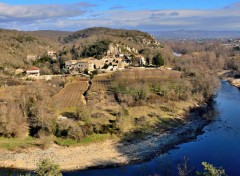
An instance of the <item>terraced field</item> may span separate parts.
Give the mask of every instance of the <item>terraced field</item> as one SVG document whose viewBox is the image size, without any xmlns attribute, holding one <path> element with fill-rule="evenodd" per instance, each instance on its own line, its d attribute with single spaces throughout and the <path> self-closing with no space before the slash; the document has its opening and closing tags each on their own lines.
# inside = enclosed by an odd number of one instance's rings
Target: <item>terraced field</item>
<svg viewBox="0 0 240 176">
<path fill-rule="evenodd" d="M 85 105 L 85 99 L 83 95 L 83 94 L 87 89 L 88 85 L 88 81 L 78 81 L 80 82 L 71 83 L 67 84 L 64 89 L 63 89 L 56 95 L 53 98 L 52 97 L 54 106 L 58 109 L 67 108 L 81 107 L 81 106 Z"/>
<path fill-rule="evenodd" d="M 92 86 L 90 90 L 90 91 L 95 92 L 104 92 L 108 90 L 109 90 L 109 88 L 111 80 L 111 75 L 107 74 L 108 75 L 99 75 L 94 78 L 92 82 Z"/>
</svg>

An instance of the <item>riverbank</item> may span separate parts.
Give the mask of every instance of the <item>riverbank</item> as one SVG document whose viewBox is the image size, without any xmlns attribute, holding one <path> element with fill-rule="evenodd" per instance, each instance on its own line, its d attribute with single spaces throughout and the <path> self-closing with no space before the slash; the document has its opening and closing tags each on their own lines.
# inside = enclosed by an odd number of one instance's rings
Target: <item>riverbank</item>
<svg viewBox="0 0 240 176">
<path fill-rule="evenodd" d="M 240 88 L 240 78 L 236 78 L 236 74 L 238 73 L 233 73 L 235 72 L 230 70 L 226 70 L 218 73 L 219 77 L 227 81 L 232 85 L 236 87 Z"/>
<path fill-rule="evenodd" d="M 79 170 L 100 167 L 113 167 L 141 162 L 152 158 L 157 155 L 164 153 L 173 148 L 178 144 L 186 142 L 195 138 L 209 121 L 201 117 L 202 113 L 210 112 L 210 107 L 198 107 L 194 112 L 190 113 L 190 120 L 183 125 L 172 130 L 162 134 L 157 132 L 151 135 L 145 136 L 142 140 L 127 142 L 119 142 L 108 140 L 104 142 L 92 144 L 86 146 L 66 147 L 59 146 L 54 144 L 47 149 L 43 150 L 39 148 L 31 148 L 20 151 L 14 151 L 0 150 L 0 167 L 5 168 L 11 168 L 29 170 L 34 170 L 39 161 L 45 158 L 49 158 L 53 162 L 59 165 L 62 170 Z"/>
</svg>

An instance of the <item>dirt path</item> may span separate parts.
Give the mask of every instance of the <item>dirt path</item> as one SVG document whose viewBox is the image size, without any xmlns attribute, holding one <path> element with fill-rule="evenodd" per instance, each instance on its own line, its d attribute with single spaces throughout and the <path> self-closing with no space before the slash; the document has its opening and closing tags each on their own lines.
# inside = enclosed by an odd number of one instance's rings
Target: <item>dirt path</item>
<svg viewBox="0 0 240 176">
<path fill-rule="evenodd" d="M 176 145 L 187 141 L 192 139 L 196 137 L 200 130 L 205 126 L 207 122 L 203 120 L 199 120 L 190 122 L 183 126 L 171 132 L 166 133 L 162 134 L 155 134 L 150 136 L 146 136 L 143 140 L 130 143 L 118 143 L 108 140 L 102 143 L 92 144 L 87 146 L 69 147 L 61 147 L 56 145 L 52 145 L 49 149 L 44 150 L 37 148 L 27 149 L 24 151 L 19 152 L 7 151 L 0 151 L 0 167 L 12 168 L 25 169 L 32 170 L 36 168 L 36 164 L 41 160 L 45 158 L 51 159 L 54 163 L 59 164 L 62 170 L 67 170 L 86 169 L 90 167 L 102 167 L 120 165 L 124 165 L 130 163 L 138 162 L 152 158 L 157 155 L 165 152 L 172 148 Z"/>
</svg>

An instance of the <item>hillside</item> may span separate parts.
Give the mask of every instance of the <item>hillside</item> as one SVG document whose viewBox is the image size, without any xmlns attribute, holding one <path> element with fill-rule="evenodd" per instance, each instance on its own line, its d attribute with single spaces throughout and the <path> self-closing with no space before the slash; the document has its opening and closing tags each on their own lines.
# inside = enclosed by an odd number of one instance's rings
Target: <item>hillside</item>
<svg viewBox="0 0 240 176">
<path fill-rule="evenodd" d="M 58 50 L 62 47 L 60 43 L 58 42 L 58 38 L 65 35 L 64 33 L 56 32 L 43 31 L 39 32 L 40 31 L 32 32 L 25 32 L 13 30 L 10 30 L 0 29 L 0 49 L 1 47 L 0 61 L 1 67 L 13 68 L 24 67 L 26 66 L 26 58 L 27 54 L 30 54 L 41 55 L 50 49 Z"/>
<path fill-rule="evenodd" d="M 155 52 L 161 48 L 159 42 L 155 40 L 153 36 L 147 33 L 135 30 L 127 30 L 117 29 L 103 28 L 97 27 L 95 28 L 90 28 L 74 32 L 63 38 L 61 42 L 65 44 L 65 46 L 61 52 L 62 60 L 67 60 L 71 58 L 77 59 L 87 57 L 93 57 L 100 58 L 104 56 L 108 53 L 115 53 L 128 55 L 143 54 L 147 57 Z"/>
</svg>

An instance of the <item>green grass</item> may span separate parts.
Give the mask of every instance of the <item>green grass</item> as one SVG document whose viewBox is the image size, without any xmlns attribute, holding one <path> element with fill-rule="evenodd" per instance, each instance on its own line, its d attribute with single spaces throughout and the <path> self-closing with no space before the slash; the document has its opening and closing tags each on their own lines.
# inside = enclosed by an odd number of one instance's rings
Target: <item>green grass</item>
<svg viewBox="0 0 240 176">
<path fill-rule="evenodd" d="M 91 135 L 90 135 L 84 138 L 80 141 L 75 140 L 71 139 L 69 139 L 57 138 L 53 141 L 57 144 L 61 146 L 67 146 L 67 147 L 80 145 L 84 145 L 92 143 L 100 142 L 105 140 L 109 138 L 111 136 L 108 134 L 93 134 Z"/>
<path fill-rule="evenodd" d="M 40 139 L 32 138 L 33 137 L 28 137 L 24 139 L 16 138 L 8 138 L 0 137 L 0 148 L 8 150 L 13 150 L 26 148 L 34 146 L 41 146 L 41 142 L 42 143 Z M 61 146 L 71 146 L 84 145 L 92 143 L 100 142 L 105 140 L 111 137 L 111 135 L 109 134 L 93 134 L 91 135 L 90 135 L 80 141 L 75 140 L 71 139 L 55 138 L 54 141 L 57 144 Z M 52 138 L 51 140 L 53 140 Z"/>
<path fill-rule="evenodd" d="M 0 137 L 0 148 L 6 149 L 9 150 L 13 150 L 17 148 L 26 148 L 31 146 L 36 145 L 38 144 L 38 140 L 31 137 L 28 137 L 24 139 L 16 138 L 8 138 Z"/>
<path fill-rule="evenodd" d="M 112 136 L 109 134 L 93 134 L 91 135 L 90 135 L 85 138 L 81 141 L 79 142 L 82 144 L 87 144 L 96 142 L 100 142 L 105 140 L 109 138 L 110 137 Z"/>
<path fill-rule="evenodd" d="M 68 146 L 66 147 L 70 146 L 73 146 L 79 144 L 79 141 L 71 139 L 56 138 L 54 141 L 55 143 L 61 146 Z"/>
</svg>

